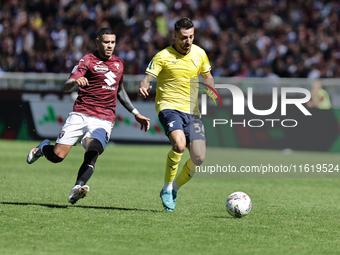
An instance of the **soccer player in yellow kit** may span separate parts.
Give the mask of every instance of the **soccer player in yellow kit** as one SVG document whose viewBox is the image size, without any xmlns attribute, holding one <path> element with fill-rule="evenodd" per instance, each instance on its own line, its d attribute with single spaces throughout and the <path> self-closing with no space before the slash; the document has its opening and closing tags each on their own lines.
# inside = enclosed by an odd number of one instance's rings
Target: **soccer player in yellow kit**
<svg viewBox="0 0 340 255">
<path fill-rule="evenodd" d="M 146 69 L 146 75 L 140 83 L 139 94 L 140 98 L 146 98 L 149 94 L 151 88 L 150 83 L 157 77 L 157 83 L 155 104 L 159 119 L 168 137 L 172 144 L 172 147 L 167 156 L 164 184 L 160 194 L 165 211 L 174 211 L 178 189 L 188 182 L 194 173 L 195 166 L 201 165 L 205 158 L 206 150 L 206 143 L 203 124 L 200 119 L 197 94 L 189 92 L 194 81 L 197 84 L 200 73 L 204 79 L 204 83 L 214 87 L 214 81 L 210 72 L 211 68 L 208 58 L 204 50 L 193 43 L 194 37 L 194 28 L 193 24 L 189 18 L 181 18 L 175 23 L 174 29 L 175 44 L 164 49 L 156 54 Z M 175 179 L 179 162 L 186 147 L 189 149 L 190 157 L 186 162 L 180 174 Z M 193 108 L 193 104 L 197 104 Z"/>
</svg>

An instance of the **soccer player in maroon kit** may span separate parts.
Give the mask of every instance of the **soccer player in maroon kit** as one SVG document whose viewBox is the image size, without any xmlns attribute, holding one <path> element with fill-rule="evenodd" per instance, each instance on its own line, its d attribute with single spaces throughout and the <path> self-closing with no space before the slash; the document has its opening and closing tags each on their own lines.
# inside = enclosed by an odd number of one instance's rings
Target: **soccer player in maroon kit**
<svg viewBox="0 0 340 255">
<path fill-rule="evenodd" d="M 70 77 L 63 86 L 63 92 L 70 92 L 77 84 L 79 88 L 78 96 L 74 104 L 73 111 L 71 111 L 60 132 L 55 145 L 50 145 L 50 141 L 46 139 L 30 151 L 27 157 L 27 161 L 30 165 L 43 155 L 50 161 L 54 163 L 59 163 L 66 157 L 72 147 L 81 139 L 81 143 L 85 150 L 84 161 L 79 170 L 75 185 L 68 198 L 68 202 L 72 204 L 76 203 L 80 198 L 84 198 L 89 191 L 89 186 L 86 184 L 94 172 L 95 163 L 99 155 L 103 152 L 110 137 L 111 131 L 114 125 L 116 104 L 118 99 L 125 108 L 135 116 L 136 121 L 141 124 L 141 129 L 148 130 L 150 126 L 149 119 L 140 114 L 137 109 L 133 106 L 123 86 L 123 77 L 124 65 L 123 60 L 113 54 L 116 43 L 116 36 L 110 28 L 103 28 L 98 31 L 96 40 L 95 40 L 98 50 L 93 53 L 85 55 L 74 68 L 71 73 Z"/>
</svg>

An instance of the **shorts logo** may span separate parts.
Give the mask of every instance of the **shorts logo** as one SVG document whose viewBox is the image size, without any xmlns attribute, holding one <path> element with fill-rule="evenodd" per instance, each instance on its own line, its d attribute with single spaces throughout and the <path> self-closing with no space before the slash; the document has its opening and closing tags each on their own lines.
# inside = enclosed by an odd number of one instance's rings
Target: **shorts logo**
<svg viewBox="0 0 340 255">
<path fill-rule="evenodd" d="M 61 130 L 59 134 L 59 139 L 60 139 L 64 136 L 65 132 L 64 130 Z"/>
<path fill-rule="evenodd" d="M 106 133 L 105 142 L 108 143 L 109 141 L 110 134 L 107 132 Z"/>
<path fill-rule="evenodd" d="M 166 124 L 170 126 L 168 127 L 173 127 L 174 125 L 172 124 L 176 121 L 173 121 Z"/>
</svg>

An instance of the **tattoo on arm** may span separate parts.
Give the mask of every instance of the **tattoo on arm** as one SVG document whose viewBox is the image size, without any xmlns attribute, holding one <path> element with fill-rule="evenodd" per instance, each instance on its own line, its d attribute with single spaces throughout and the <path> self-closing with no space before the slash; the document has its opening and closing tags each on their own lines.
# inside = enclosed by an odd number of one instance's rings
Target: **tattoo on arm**
<svg viewBox="0 0 340 255">
<path fill-rule="evenodd" d="M 151 83 L 151 82 L 156 78 L 148 74 L 147 73 L 143 79 L 142 79 L 140 83 L 140 87 L 143 87 L 148 88 Z"/>
</svg>

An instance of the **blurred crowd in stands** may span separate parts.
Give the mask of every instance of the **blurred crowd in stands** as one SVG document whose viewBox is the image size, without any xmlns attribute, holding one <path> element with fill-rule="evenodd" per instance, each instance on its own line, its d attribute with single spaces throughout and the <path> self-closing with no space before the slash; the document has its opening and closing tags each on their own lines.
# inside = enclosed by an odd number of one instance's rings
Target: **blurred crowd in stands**
<svg viewBox="0 0 340 255">
<path fill-rule="evenodd" d="M 149 61 L 157 52 L 173 43 L 173 23 L 180 17 L 186 16 L 191 18 L 195 26 L 195 44 L 205 49 L 211 62 L 213 75 L 231 77 L 280 77 L 323 78 L 340 77 L 339 63 L 340 59 L 340 1 L 312 0 L 148 0 L 125 0 L 0 0 L 0 72 L 41 72 L 68 73 L 84 54 L 92 52 L 95 48 L 94 40 L 98 29 L 106 26 L 113 27 L 117 37 L 117 45 L 114 53 L 125 61 L 125 74 L 143 74 Z"/>
</svg>

